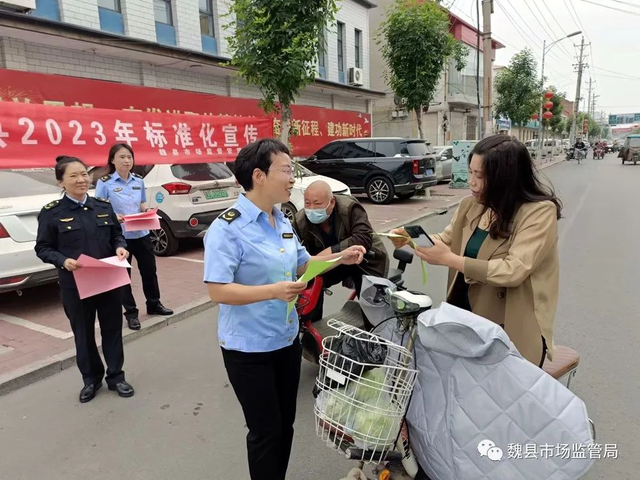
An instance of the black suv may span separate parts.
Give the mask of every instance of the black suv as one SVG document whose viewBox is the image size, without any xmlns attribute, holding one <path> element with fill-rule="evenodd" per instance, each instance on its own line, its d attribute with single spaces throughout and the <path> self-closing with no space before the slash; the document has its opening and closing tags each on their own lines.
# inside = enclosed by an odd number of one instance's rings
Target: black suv
<svg viewBox="0 0 640 480">
<path fill-rule="evenodd" d="M 437 185 L 437 178 L 435 173 L 436 157 L 426 140 L 393 138 L 374 138 L 344 139 L 331 142 L 302 163 L 306 167 L 315 173 L 333 178 L 347 184 L 353 193 L 366 193 L 372 202 L 378 204 L 389 204 L 395 195 L 402 199 L 412 198 L 417 190 Z"/>
</svg>

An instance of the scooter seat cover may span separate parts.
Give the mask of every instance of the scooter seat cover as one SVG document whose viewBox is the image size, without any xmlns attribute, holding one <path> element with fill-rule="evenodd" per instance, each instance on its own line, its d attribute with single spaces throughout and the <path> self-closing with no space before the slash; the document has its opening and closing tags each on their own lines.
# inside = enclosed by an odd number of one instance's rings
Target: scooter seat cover
<svg viewBox="0 0 640 480">
<path fill-rule="evenodd" d="M 586 406 L 579 398 L 558 381 L 522 357 L 501 327 L 491 321 L 443 302 L 439 308 L 422 313 L 419 318 L 419 339 L 414 346 L 418 376 L 406 417 L 408 425 L 411 445 L 419 463 L 432 480 L 490 479 L 495 480 L 561 480 L 581 478 L 595 462 L 589 455 L 593 442 Z M 391 328 L 386 328 L 383 335 L 397 342 L 401 337 Z M 486 440 L 502 451 L 501 459 L 498 450 L 487 451 Z"/>
</svg>

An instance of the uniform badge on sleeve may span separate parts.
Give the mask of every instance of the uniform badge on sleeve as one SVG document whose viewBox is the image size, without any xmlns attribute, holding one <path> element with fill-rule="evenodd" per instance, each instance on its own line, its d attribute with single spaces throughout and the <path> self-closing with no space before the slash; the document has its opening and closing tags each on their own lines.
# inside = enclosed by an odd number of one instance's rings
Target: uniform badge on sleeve
<svg viewBox="0 0 640 480">
<path fill-rule="evenodd" d="M 283 239 L 293 239 L 294 237 L 293 233 L 283 233 L 282 236 Z"/>
<path fill-rule="evenodd" d="M 237 210 L 232 208 L 222 213 L 219 217 L 220 218 L 230 224 L 232 222 L 241 216 L 241 213 Z"/>
</svg>

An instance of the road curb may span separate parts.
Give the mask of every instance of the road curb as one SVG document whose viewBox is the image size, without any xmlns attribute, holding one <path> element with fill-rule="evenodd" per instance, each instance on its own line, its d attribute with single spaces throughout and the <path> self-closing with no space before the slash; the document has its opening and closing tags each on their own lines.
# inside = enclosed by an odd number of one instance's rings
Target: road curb
<svg viewBox="0 0 640 480">
<path fill-rule="evenodd" d="M 61 353 L 35 362 L 0 376 L 0 396 L 4 395 L 55 374 L 61 371 L 76 365 L 76 356 L 75 347 Z M 203 297 L 176 309 L 174 314 L 166 317 L 156 316 L 142 322 L 142 328 L 137 331 L 123 329 L 123 342 L 126 343 L 182 321 L 215 306 L 208 297 Z M 100 353 L 102 350 L 100 344 L 99 346 Z M 101 342 L 98 336 L 97 341 Z"/>
</svg>

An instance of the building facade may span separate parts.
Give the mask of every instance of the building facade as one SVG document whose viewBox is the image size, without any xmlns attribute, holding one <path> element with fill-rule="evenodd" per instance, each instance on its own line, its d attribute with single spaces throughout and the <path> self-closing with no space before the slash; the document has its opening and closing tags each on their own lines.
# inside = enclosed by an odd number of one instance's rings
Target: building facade
<svg viewBox="0 0 640 480">
<path fill-rule="evenodd" d="M 3 69 L 13 72 L 22 72 L 21 81 L 31 74 L 44 74 L 46 77 L 33 77 L 52 93 L 52 84 L 62 83 L 67 76 L 82 78 L 90 82 L 106 82 L 141 87 L 136 96 L 141 100 L 131 108 L 151 108 L 147 97 L 158 98 L 160 88 L 168 99 L 177 91 L 195 92 L 205 95 L 209 104 L 217 100 L 229 103 L 233 99 L 243 99 L 255 106 L 262 95 L 258 88 L 245 83 L 227 63 L 230 59 L 228 39 L 230 35 L 228 3 L 224 0 L 9 0 L 0 4 L 0 98 L 11 101 L 56 102 L 56 98 L 37 98 L 37 94 L 20 96 L 20 84 L 6 80 L 12 75 L 2 75 Z M 303 91 L 297 101 L 298 111 L 323 119 L 325 126 L 334 117 L 340 126 L 340 113 L 356 112 L 363 121 L 358 131 L 370 133 L 369 121 L 373 100 L 384 95 L 370 89 L 370 68 L 369 15 L 375 5 L 367 0 L 342 0 L 335 25 L 328 25 L 325 32 L 322 51 L 317 63 L 317 80 Z M 321 137 L 312 142 L 298 142 L 301 147 L 295 154 L 310 155 L 318 144 L 331 140 L 330 132 L 318 132 Z M 339 128 L 337 137 L 351 133 L 354 128 Z M 100 84 L 85 83 L 88 89 L 99 93 Z M 177 97 L 170 107 L 175 111 L 181 110 Z M 68 106 L 68 99 L 61 102 Z"/>
<path fill-rule="evenodd" d="M 478 57 L 477 40 L 477 29 L 452 13 L 448 12 L 450 20 L 450 33 L 458 40 L 464 43 L 468 50 L 466 65 L 462 71 L 456 71 L 453 60 L 449 62 L 441 79 L 432 102 L 427 111 L 422 113 L 423 131 L 426 139 L 433 145 L 449 145 L 455 140 L 476 140 L 478 133 L 478 125 L 481 115 L 478 110 L 478 88 L 480 93 L 480 105 L 483 101 L 483 54 L 481 45 L 479 57 L 479 84 L 476 83 Z M 373 112 L 373 132 L 375 136 L 387 136 L 418 137 L 418 131 L 415 113 L 403 108 L 402 99 L 395 98 L 385 80 L 384 73 L 386 66 L 379 47 L 372 42 L 371 57 L 371 82 L 372 89 L 386 92 L 386 98 L 374 101 Z M 377 8 L 370 14 L 372 36 L 376 33 L 385 19 L 385 8 L 392 4 L 394 0 L 380 0 Z M 504 48 L 502 44 L 494 40 L 492 49 Z"/>
</svg>

